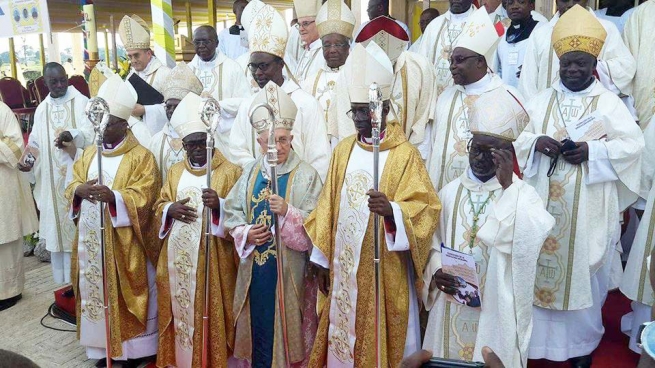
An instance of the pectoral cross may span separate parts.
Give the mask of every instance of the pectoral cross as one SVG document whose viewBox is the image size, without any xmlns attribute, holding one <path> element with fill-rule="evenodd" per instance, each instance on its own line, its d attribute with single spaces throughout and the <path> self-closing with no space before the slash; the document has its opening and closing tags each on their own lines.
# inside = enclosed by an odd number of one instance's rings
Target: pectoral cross
<svg viewBox="0 0 655 368">
<path fill-rule="evenodd" d="M 562 109 L 563 109 L 562 113 L 567 116 L 569 117 L 569 119 L 577 118 L 580 112 L 580 106 L 574 105 L 574 99 L 571 98 L 569 104 L 566 104 L 562 105 Z"/>
</svg>

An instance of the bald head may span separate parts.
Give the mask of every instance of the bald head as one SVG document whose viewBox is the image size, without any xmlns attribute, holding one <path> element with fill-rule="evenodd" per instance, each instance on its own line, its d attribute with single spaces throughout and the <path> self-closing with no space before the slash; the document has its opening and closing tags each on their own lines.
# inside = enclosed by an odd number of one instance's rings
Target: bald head
<svg viewBox="0 0 655 368">
<path fill-rule="evenodd" d="M 420 17 L 419 25 L 420 25 L 421 32 L 424 33 L 426 29 L 430 22 L 439 16 L 440 14 L 438 10 L 434 8 L 428 8 L 423 11 Z"/>
</svg>

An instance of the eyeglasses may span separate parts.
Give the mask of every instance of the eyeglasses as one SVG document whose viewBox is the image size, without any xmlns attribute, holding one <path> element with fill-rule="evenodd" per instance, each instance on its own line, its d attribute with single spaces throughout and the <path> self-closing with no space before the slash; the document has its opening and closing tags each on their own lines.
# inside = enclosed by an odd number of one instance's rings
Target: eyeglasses
<svg viewBox="0 0 655 368">
<path fill-rule="evenodd" d="M 267 72 L 269 68 L 273 63 L 274 62 L 269 62 L 267 63 L 249 63 L 248 66 L 251 72 L 254 73 L 259 69 L 260 70 L 265 73 L 266 72 Z"/>
<path fill-rule="evenodd" d="M 307 21 L 300 23 L 296 23 L 295 26 L 299 28 L 303 28 L 305 29 L 311 25 L 312 24 L 316 22 L 314 21 Z"/>
<path fill-rule="evenodd" d="M 469 140 L 467 144 L 467 153 L 468 153 L 474 157 L 476 157 L 480 155 L 485 155 L 490 156 L 491 154 L 491 148 L 493 147 L 484 147 L 484 148 L 480 146 L 472 144 L 472 140 Z"/>
<path fill-rule="evenodd" d="M 276 139 L 275 143 L 280 145 L 282 146 L 286 146 L 290 144 L 290 139 L 287 137 L 280 137 L 282 138 Z"/>
<path fill-rule="evenodd" d="M 196 46 L 210 45 L 215 42 L 213 41 L 215 40 L 199 39 L 197 40 L 193 40 L 193 44 Z"/>
<path fill-rule="evenodd" d="M 195 140 L 197 141 L 183 142 L 183 146 L 186 150 L 190 150 L 196 148 L 202 148 L 206 147 L 206 141 L 204 140 Z"/>
<path fill-rule="evenodd" d="M 369 108 L 363 108 L 359 109 L 352 109 L 345 113 L 350 119 L 355 120 L 355 118 L 366 119 L 366 118 L 370 118 L 371 114 L 371 112 Z"/>
<path fill-rule="evenodd" d="M 470 55 L 472 56 L 460 57 L 454 57 L 456 58 L 451 57 L 449 60 L 450 64 L 460 64 L 467 60 L 468 59 L 475 58 L 479 58 L 482 56 L 478 55 Z"/>
<path fill-rule="evenodd" d="M 326 49 L 336 48 L 337 49 L 342 49 L 350 46 L 349 44 L 345 43 L 329 44 L 329 43 L 327 44 L 323 44 L 322 47 Z"/>
</svg>

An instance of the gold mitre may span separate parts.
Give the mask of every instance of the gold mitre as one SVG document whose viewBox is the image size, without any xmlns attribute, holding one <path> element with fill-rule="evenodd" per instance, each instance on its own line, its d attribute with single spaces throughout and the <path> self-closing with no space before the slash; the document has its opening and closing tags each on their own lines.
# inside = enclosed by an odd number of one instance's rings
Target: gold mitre
<svg viewBox="0 0 655 368">
<path fill-rule="evenodd" d="M 190 91 L 180 102 L 171 117 L 170 123 L 173 128 L 179 137 L 183 138 L 193 133 L 207 133 L 207 126 L 202 122 L 200 115 L 200 110 L 204 102 L 204 100 L 198 95 Z"/>
<path fill-rule="evenodd" d="M 109 114 L 128 121 L 137 102 L 137 93 L 129 82 L 123 81 L 121 77 L 116 74 L 114 74 L 103 83 L 99 88 L 97 97 L 102 98 L 107 104 L 109 108 Z"/>
<path fill-rule="evenodd" d="M 251 0 L 242 13 L 242 22 L 248 36 L 249 48 L 251 52 L 265 52 L 279 57 L 284 58 L 288 32 L 286 24 L 282 16 L 272 7 L 258 0 Z"/>
<path fill-rule="evenodd" d="M 379 16 L 366 24 L 360 31 L 355 41 L 357 43 L 362 43 L 366 48 L 369 43 L 373 42 L 383 49 L 393 64 L 398 58 L 402 52 L 406 50 L 409 42 L 409 37 L 406 31 L 392 18 L 385 16 Z"/>
<path fill-rule="evenodd" d="M 593 14 L 579 5 L 575 5 L 562 15 L 555 25 L 552 33 L 551 42 L 552 46 L 558 57 L 573 51 L 580 51 L 588 53 L 597 58 L 599 55 L 606 39 L 607 33 L 602 25 Z"/>
<path fill-rule="evenodd" d="M 249 109 L 252 121 L 256 123 L 253 125 L 258 127 L 257 134 L 270 129 L 270 115 L 268 110 L 262 107 L 253 110 L 257 105 L 266 104 L 272 108 L 275 119 L 275 129 L 281 128 L 292 131 L 297 113 L 297 107 L 294 102 L 284 90 L 271 80 L 257 94 Z M 261 124 L 265 119 L 267 124 Z"/>
<path fill-rule="evenodd" d="M 318 12 L 321 7 L 322 1 L 320 0 L 294 0 L 294 8 L 296 12 L 297 18 L 298 19 L 306 17 L 316 17 Z"/>
<path fill-rule="evenodd" d="M 182 100 L 190 91 L 198 95 L 202 94 L 203 86 L 201 82 L 187 64 L 183 62 L 180 62 L 172 69 L 167 79 L 163 89 L 164 101 L 171 99 L 175 99 Z"/>
<path fill-rule="evenodd" d="M 504 29 L 501 22 L 494 25 L 484 7 L 481 7 L 470 15 L 462 32 L 453 48 L 461 47 L 467 49 L 484 56 L 488 64 L 491 64 L 501 37 L 504 33 Z"/>
<path fill-rule="evenodd" d="M 527 113 L 516 97 L 503 87 L 500 87 L 481 95 L 474 102 L 470 112 L 470 129 L 472 133 L 487 135 L 514 142 L 527 125 L 529 121 L 529 117 Z"/>
<path fill-rule="evenodd" d="M 150 49 L 150 31 L 148 25 L 143 19 L 136 15 L 129 16 L 125 15 L 122 19 L 119 25 L 119 35 L 126 50 Z"/>
<path fill-rule="evenodd" d="M 375 42 L 371 41 L 366 47 L 359 43 L 355 45 L 346 61 L 344 75 L 349 83 L 348 90 L 351 103 L 369 103 L 369 89 L 372 83 L 377 83 L 382 93 L 382 100 L 389 100 L 391 95 L 391 87 L 394 75 L 391 61 L 385 52 Z"/>
<path fill-rule="evenodd" d="M 89 76 L 89 83 L 88 81 L 90 96 L 95 98 L 98 94 L 98 92 L 100 87 L 108 78 L 101 72 L 99 68 L 95 67 L 91 72 Z"/>
<path fill-rule="evenodd" d="M 341 0 L 328 0 L 319 10 L 316 16 L 316 23 L 318 32 L 320 37 L 336 33 L 344 36 L 349 39 L 353 39 L 353 33 L 356 21 L 355 16 L 347 5 Z"/>
</svg>

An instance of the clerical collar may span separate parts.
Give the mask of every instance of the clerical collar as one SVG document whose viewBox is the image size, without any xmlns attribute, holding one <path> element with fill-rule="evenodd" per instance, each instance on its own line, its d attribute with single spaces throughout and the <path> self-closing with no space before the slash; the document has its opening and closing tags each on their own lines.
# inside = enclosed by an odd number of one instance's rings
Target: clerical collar
<svg viewBox="0 0 655 368">
<path fill-rule="evenodd" d="M 492 80 L 491 76 L 488 72 L 484 77 L 477 81 L 467 85 L 463 86 L 466 94 L 471 95 L 479 95 L 487 91 L 487 86 Z"/>
<path fill-rule="evenodd" d="M 454 23 L 461 23 L 467 20 L 467 19 L 472 12 L 473 11 L 472 9 L 474 8 L 470 8 L 470 9 L 462 13 L 458 14 L 450 13 L 450 21 Z"/>
<path fill-rule="evenodd" d="M 360 136 L 360 142 L 361 142 L 367 145 L 371 145 L 373 144 L 373 140 L 371 136 L 371 138 L 367 138 L 363 136 Z M 380 143 L 382 143 L 383 142 L 386 130 L 381 132 L 380 133 Z"/>
<path fill-rule="evenodd" d="M 506 39 L 507 43 L 512 44 L 520 42 L 526 40 L 530 35 L 538 23 L 538 22 L 533 19 L 531 14 L 529 17 L 516 22 L 512 20 L 510 26 L 507 30 L 506 35 Z"/>
<path fill-rule="evenodd" d="M 56 98 L 54 98 L 50 95 L 49 94 L 52 104 L 56 105 L 60 105 L 68 101 L 71 94 L 71 88 L 76 88 L 72 86 L 69 86 L 66 91 L 64 95 L 60 97 Z"/>
<path fill-rule="evenodd" d="M 202 169 L 206 167 L 207 165 L 207 163 L 203 164 L 204 165 L 199 165 L 194 163 L 188 158 L 187 158 L 189 165 L 194 169 Z"/>
<path fill-rule="evenodd" d="M 103 143 L 103 147 L 104 153 L 110 153 L 117 150 L 118 149 L 125 143 L 127 137 L 127 133 L 117 144 Z"/>
<path fill-rule="evenodd" d="M 154 55 L 151 58 L 151 59 L 145 68 L 141 71 L 136 71 L 137 75 L 142 76 L 140 77 L 146 76 L 152 73 L 150 70 L 151 66 L 152 66 L 156 59 Z"/>
<path fill-rule="evenodd" d="M 559 84 L 559 86 L 562 92 L 568 94 L 576 95 L 577 96 L 582 95 L 586 95 L 590 93 L 596 85 L 598 81 L 594 80 L 588 87 L 583 90 L 579 91 L 572 91 L 565 86 L 560 79 Z"/>
<path fill-rule="evenodd" d="M 211 60 L 207 61 L 202 60 L 199 56 L 196 55 L 198 60 L 198 67 L 202 69 L 203 68 L 213 68 L 215 65 L 216 60 L 220 51 L 216 50 L 214 55 Z"/>
<path fill-rule="evenodd" d="M 486 183 L 482 181 L 476 176 L 475 175 L 470 167 L 467 169 L 468 178 L 476 184 L 481 185 Z"/>
</svg>

